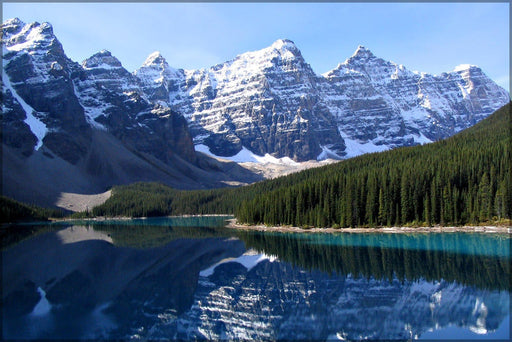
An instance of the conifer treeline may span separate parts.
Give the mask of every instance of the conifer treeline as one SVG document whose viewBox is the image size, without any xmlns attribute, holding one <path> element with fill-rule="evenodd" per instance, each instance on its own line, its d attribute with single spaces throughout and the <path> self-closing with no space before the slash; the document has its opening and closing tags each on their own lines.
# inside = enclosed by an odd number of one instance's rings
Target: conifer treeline
<svg viewBox="0 0 512 342">
<path fill-rule="evenodd" d="M 338 163 L 239 188 L 192 191 L 178 191 L 163 185 L 151 183 L 141 183 L 114 188 L 112 197 L 103 205 L 93 209 L 93 215 L 155 216 L 189 214 L 234 214 L 240 222 L 255 224 L 330 227 L 383 226 L 414 224 L 423 225 L 458 225 L 512 218 L 511 159 L 511 117 L 509 104 L 475 126 L 449 139 L 428 145 L 396 149 L 391 151 L 365 155 Z"/>
<path fill-rule="evenodd" d="M 58 209 L 53 209 L 38 207 L 34 205 L 28 205 L 9 198 L 4 196 L 0 196 L 0 223 L 9 223 L 19 221 L 46 221 L 50 217 L 62 217 L 65 215 L 63 211 Z"/>
<path fill-rule="evenodd" d="M 236 212 L 238 221 L 253 224 L 329 227 L 384 226 L 414 224 L 424 225 L 439 224 L 443 225 L 475 223 L 498 219 L 510 219 L 512 215 L 511 164 L 510 149 L 511 126 L 510 105 L 507 105 L 475 127 L 449 139 L 429 145 L 397 149 L 389 152 L 366 155 L 319 170 L 309 170 L 302 181 L 267 192 L 260 192 L 253 198 L 242 203 Z"/>
</svg>

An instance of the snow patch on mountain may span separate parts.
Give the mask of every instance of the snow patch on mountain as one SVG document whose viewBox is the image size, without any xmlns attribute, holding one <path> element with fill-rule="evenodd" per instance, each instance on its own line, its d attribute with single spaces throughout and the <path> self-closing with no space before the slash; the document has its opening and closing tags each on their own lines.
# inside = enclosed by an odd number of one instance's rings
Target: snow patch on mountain
<svg viewBox="0 0 512 342">
<path fill-rule="evenodd" d="M 350 158 L 358 156 L 364 154 L 378 152 L 382 152 L 390 149 L 390 147 L 383 145 L 376 145 L 370 141 L 364 143 L 357 140 L 346 137 L 344 139 L 347 147 L 346 152 L 345 158 Z"/>
<path fill-rule="evenodd" d="M 30 128 L 31 132 L 35 135 L 37 139 L 37 143 L 34 150 L 38 150 L 43 144 L 43 140 L 46 135 L 48 131 L 47 125 L 33 114 L 38 112 L 36 111 L 21 98 L 12 86 L 9 78 L 3 69 L 2 72 L 2 76 L 3 86 L 8 90 L 9 90 L 14 97 L 22 107 L 26 114 L 26 118 L 24 121 Z"/>
<path fill-rule="evenodd" d="M 452 70 L 455 72 L 465 71 L 471 68 L 472 67 L 477 67 L 476 65 L 466 64 L 461 64 L 457 66 Z"/>
<path fill-rule="evenodd" d="M 6 42 L 7 49 L 11 51 L 31 50 L 31 54 L 38 51 L 37 47 L 43 48 L 46 44 L 51 43 L 53 32 L 53 28 L 49 23 L 45 22 L 41 24 L 35 23 L 27 25 L 17 18 L 14 18 L 6 21 L 4 25 L 3 25 L 7 32 L 13 32 L 1 39 Z M 22 30 L 18 30 L 19 26 Z"/>
<path fill-rule="evenodd" d="M 14 81 L 12 66 L 18 66 L 17 74 L 27 73 L 21 84 L 17 78 L 13 85 L 24 96 L 31 92 L 21 88 L 30 85 L 53 84 L 52 93 L 57 94 L 60 88 L 66 88 L 65 81 L 71 79 L 74 92 L 89 124 L 101 129 L 113 124 L 127 125 L 126 129 L 149 127 L 154 119 L 152 105 L 170 109 L 184 116 L 197 149 L 214 156 L 231 156 L 225 159 L 241 162 L 291 164 L 292 161 L 320 160 L 328 158 L 344 159 L 366 153 L 431 142 L 445 138 L 473 125 L 511 100 L 509 94 L 487 77 L 479 67 L 468 64 L 459 65 L 451 72 L 434 75 L 410 71 L 402 65 L 379 58 L 365 46 L 359 46 L 353 55 L 325 74 L 317 75 L 305 61 L 296 45 L 288 39 L 279 39 L 266 48 L 241 54 L 229 61 L 205 69 L 187 70 L 171 68 L 159 51 L 151 53 L 140 68 L 130 74 L 109 51 L 103 50 L 84 61 L 81 66 L 67 59 L 49 23 L 26 25 L 18 19 L 10 19 L 3 24 L 4 70 Z M 35 120 L 30 119 L 32 129 L 41 128 Z M 34 118 L 40 117 L 46 110 L 41 108 Z M 46 107 L 33 103 L 35 109 Z M 123 115 L 130 112 L 131 119 Z M 70 95 L 67 88 L 63 93 Z"/>
<path fill-rule="evenodd" d="M 212 153 L 209 147 L 203 144 L 199 144 L 195 145 L 196 152 L 201 152 L 215 158 L 227 160 L 239 163 L 248 163 L 269 164 L 292 165 L 296 165 L 300 164 L 288 157 L 278 158 L 274 157 L 269 154 L 265 154 L 264 156 L 260 156 L 252 152 L 245 147 L 242 147 L 242 150 L 235 155 L 230 157 L 218 156 Z"/>
<path fill-rule="evenodd" d="M 343 158 L 340 156 L 335 152 L 330 149 L 329 146 L 324 145 L 320 145 L 322 152 L 317 156 L 316 160 L 319 161 L 330 159 L 336 159 L 338 160 Z"/>
</svg>

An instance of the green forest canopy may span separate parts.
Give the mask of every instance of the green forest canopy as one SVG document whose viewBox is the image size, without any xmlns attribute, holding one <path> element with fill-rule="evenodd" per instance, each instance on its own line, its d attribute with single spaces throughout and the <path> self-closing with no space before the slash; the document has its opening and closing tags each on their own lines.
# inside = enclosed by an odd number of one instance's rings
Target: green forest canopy
<svg viewBox="0 0 512 342">
<path fill-rule="evenodd" d="M 511 162 L 511 141 L 512 123 L 509 103 L 480 123 L 448 139 L 427 145 L 399 148 L 389 151 L 364 155 L 334 164 L 239 188 L 192 191 L 178 191 L 164 185 L 153 183 L 139 183 L 113 188 L 113 196 L 102 205 L 93 209 L 92 214 L 96 216 L 152 216 L 194 214 L 234 214 L 240 223 L 256 224 L 331 227 L 381 226 L 402 225 L 458 225 L 512 219 Z"/>
</svg>

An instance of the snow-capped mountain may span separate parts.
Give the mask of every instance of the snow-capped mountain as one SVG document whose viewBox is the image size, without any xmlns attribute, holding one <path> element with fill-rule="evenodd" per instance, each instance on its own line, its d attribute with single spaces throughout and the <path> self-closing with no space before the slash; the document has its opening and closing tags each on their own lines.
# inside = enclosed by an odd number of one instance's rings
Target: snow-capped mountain
<svg viewBox="0 0 512 342">
<path fill-rule="evenodd" d="M 342 137 L 361 144 L 369 144 L 387 148 L 429 142 L 445 138 L 473 125 L 509 101 L 509 95 L 491 80 L 476 66 L 459 66 L 454 71 L 437 76 L 424 73 L 411 72 L 404 67 L 377 57 L 365 47 L 359 46 L 355 54 L 332 70 L 324 74 L 328 84 L 326 88 L 328 106 L 336 119 Z"/>
<path fill-rule="evenodd" d="M 154 100 L 163 101 L 187 117 L 196 144 L 206 144 L 212 153 L 222 156 L 233 156 L 245 148 L 258 155 L 270 154 L 276 157 L 290 157 L 297 160 L 352 157 L 366 152 L 380 151 L 396 147 L 425 143 L 448 137 L 474 124 L 511 100 L 508 93 L 493 82 L 476 66 L 459 66 L 454 71 L 437 76 L 409 71 L 403 66 L 378 58 L 367 48 L 359 46 L 353 56 L 323 75 L 317 75 L 304 60 L 298 48 L 290 40 L 277 40 L 271 46 L 261 50 L 242 54 L 232 60 L 207 69 L 193 70 L 172 69 L 159 53 L 152 54 L 135 75 L 141 79 L 145 93 Z"/>
<path fill-rule="evenodd" d="M 158 181 L 180 188 L 197 188 L 221 186 L 227 182 L 252 182 L 259 179 L 245 170 L 228 168 L 205 156 L 196 154 L 186 119 L 163 102 L 151 102 L 143 91 L 139 78 L 124 69 L 120 61 L 106 51 L 102 51 L 87 59 L 80 65 L 67 57 L 50 24 L 26 24 L 16 18 L 2 23 L 2 120 L 3 194 L 22 201 L 44 205 L 53 205 L 61 192 L 96 193 L 117 184 L 145 181 Z"/>
<path fill-rule="evenodd" d="M 48 23 L 25 24 L 18 19 L 9 19 L 2 26 L 3 80 L 2 95 L 3 144 L 22 165 L 35 154 L 64 161 L 83 170 L 85 179 L 102 177 L 100 190 L 109 185 L 137 180 L 152 180 L 154 171 L 162 175 L 153 179 L 173 183 L 176 171 L 196 183 L 209 183 L 203 169 L 211 171 L 219 168 L 197 158 L 207 158 L 196 150 L 239 161 L 239 155 L 266 156 L 270 158 L 290 158 L 296 161 L 332 158 L 345 158 L 365 153 L 442 139 L 470 126 L 510 101 L 509 94 L 490 80 L 477 66 L 459 66 L 454 71 L 437 76 L 409 71 L 404 67 L 377 57 L 361 45 L 354 55 L 323 76 L 315 73 L 292 41 L 280 39 L 262 50 L 244 53 L 227 62 L 206 69 L 188 70 L 172 68 L 159 52 L 151 54 L 139 69 L 130 74 L 109 51 L 101 51 L 79 64 L 69 59 Z M 132 167 L 120 167 L 108 154 L 104 144 L 124 150 L 129 161 L 118 162 Z M 11 183 L 17 176 L 20 165 L 4 183 Z M 131 176 L 117 174 L 120 169 L 128 169 Z M 199 167 L 198 173 L 190 172 L 191 168 Z M 134 166 L 133 160 L 146 164 Z M 215 182 L 226 180 L 219 176 Z M 81 188 L 87 188 L 87 179 Z M 148 167 L 153 171 L 141 171 Z"/>
<path fill-rule="evenodd" d="M 128 145 L 134 147 L 139 151 L 152 155 L 167 163 L 174 153 L 193 163 L 197 160 L 186 122 L 182 116 L 168 107 L 150 102 L 142 92 L 139 80 L 122 66 L 121 62 L 108 51 L 104 50 L 85 60 L 82 64 L 83 71 L 74 78 L 75 89 L 79 100 L 84 108 L 88 121 L 94 126 L 106 129 Z"/>
<path fill-rule="evenodd" d="M 5 110 L 14 110 L 16 102 L 22 106 L 22 110 L 11 116 L 26 117 L 25 122 L 37 138 L 37 147 L 44 146 L 65 160 L 74 164 L 86 154 L 91 128 L 107 130 L 122 141 L 139 151 L 148 153 L 165 162 L 168 156 L 176 153 L 185 159 L 194 162 L 195 154 L 185 121 L 182 116 L 161 105 L 155 105 L 147 100 L 141 90 L 138 79 L 122 67 L 121 63 L 107 51 L 101 51 L 83 62 L 81 66 L 67 58 L 61 44 L 54 35 L 51 25 L 47 23 L 26 25 L 17 18 L 6 22 L 3 26 L 3 58 L 4 66 L 3 79 L 5 96 L 14 105 Z M 81 140 L 77 141 L 77 136 L 81 136 Z"/>
<path fill-rule="evenodd" d="M 5 124 L 3 131 L 8 135 L 7 144 L 19 137 L 19 142 L 10 145 L 22 149 L 25 154 L 31 154 L 34 147 L 39 149 L 43 144 L 56 155 L 73 164 L 83 157 L 90 141 L 91 130 L 84 117 L 84 111 L 75 95 L 71 75 L 79 69 L 78 65 L 67 58 L 61 45 L 54 35 L 52 27 L 47 23 L 40 24 L 36 23 L 26 25 L 18 19 L 12 19 L 2 25 L 2 44 L 3 52 L 2 91 L 4 100 L 2 111 Z"/>
<path fill-rule="evenodd" d="M 245 53 L 228 62 L 214 66 L 208 69 L 194 70 L 170 70 L 166 62 L 159 58 L 150 64 L 151 56 L 143 67 L 135 72 L 145 86 L 144 90 L 150 96 L 154 89 L 167 89 L 168 95 L 167 100 L 170 106 L 180 112 L 187 118 L 196 144 L 206 144 L 212 153 L 222 156 L 232 156 L 245 148 L 259 155 L 271 154 L 277 157 L 288 157 L 298 160 L 305 160 L 317 155 L 322 151 L 319 146 L 329 144 L 343 150 L 343 140 L 337 132 L 336 125 L 322 100 L 322 96 L 318 88 L 318 77 L 305 61 L 297 47 L 290 40 L 278 40 L 268 48 L 258 51 Z M 165 99 L 161 95 L 158 100 Z"/>
<path fill-rule="evenodd" d="M 145 92 L 155 100 L 166 100 L 172 108 L 180 112 L 187 118 L 196 144 L 206 144 L 214 155 L 231 156 L 245 148 L 259 155 L 271 154 L 277 157 L 290 157 L 297 160 L 310 159 L 310 155 L 317 155 L 321 152 L 320 145 L 327 144 L 336 145 L 340 149 L 344 149 L 343 140 L 337 133 L 335 122 L 321 101 L 322 97 L 317 88 L 317 76 L 305 61 L 296 46 L 290 40 L 278 40 L 268 48 L 258 51 L 245 53 L 228 62 L 214 66 L 208 69 L 194 70 L 177 70 L 170 68 L 161 55 L 154 54 L 149 57 L 142 68 L 135 72 L 144 85 Z"/>
</svg>

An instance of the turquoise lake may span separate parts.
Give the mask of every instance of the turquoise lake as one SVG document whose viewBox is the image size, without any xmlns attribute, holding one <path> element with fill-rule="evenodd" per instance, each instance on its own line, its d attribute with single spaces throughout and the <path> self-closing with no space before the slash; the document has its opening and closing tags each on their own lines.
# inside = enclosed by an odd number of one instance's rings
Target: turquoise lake
<svg viewBox="0 0 512 342">
<path fill-rule="evenodd" d="M 21 225 L 2 228 L 2 339 L 39 340 L 43 339 L 246 340 L 501 340 L 510 341 L 511 237 L 505 234 L 468 233 L 389 234 L 381 233 L 275 233 L 229 229 L 224 227 L 227 217 L 187 217 L 108 221 L 84 221 Z"/>
</svg>

